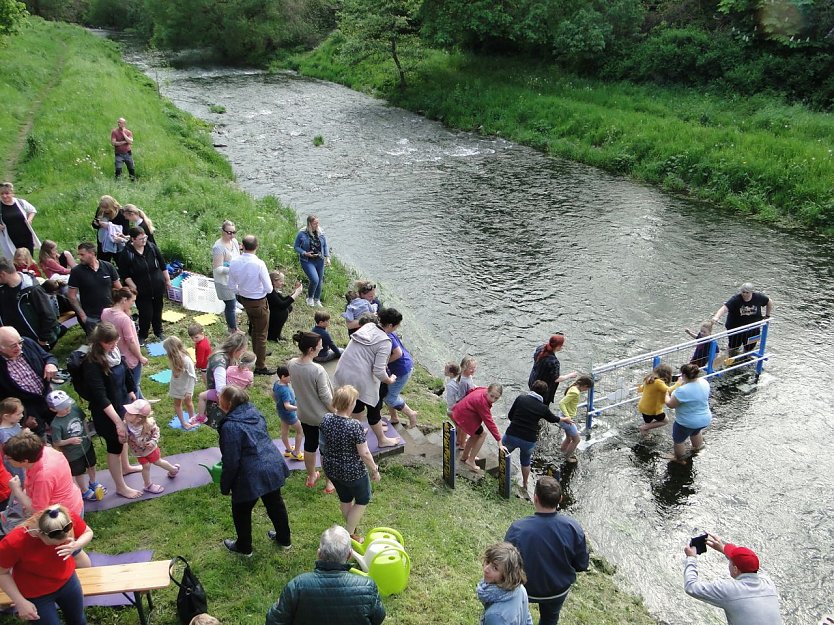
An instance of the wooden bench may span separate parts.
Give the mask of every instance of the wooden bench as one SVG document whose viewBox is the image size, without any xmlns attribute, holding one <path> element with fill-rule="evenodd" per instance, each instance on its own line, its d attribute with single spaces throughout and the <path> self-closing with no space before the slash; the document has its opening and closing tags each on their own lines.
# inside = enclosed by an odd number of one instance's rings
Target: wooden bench
<svg viewBox="0 0 834 625">
<path fill-rule="evenodd" d="M 153 607 L 151 591 L 167 587 L 170 583 L 169 568 L 170 560 L 81 568 L 76 571 L 85 597 L 121 593 L 136 607 L 141 625 L 147 625 Z M 8 596 L 0 590 L 0 605 L 8 605 L 12 603 Z M 143 594 L 147 597 L 147 614 L 142 601 Z"/>
</svg>

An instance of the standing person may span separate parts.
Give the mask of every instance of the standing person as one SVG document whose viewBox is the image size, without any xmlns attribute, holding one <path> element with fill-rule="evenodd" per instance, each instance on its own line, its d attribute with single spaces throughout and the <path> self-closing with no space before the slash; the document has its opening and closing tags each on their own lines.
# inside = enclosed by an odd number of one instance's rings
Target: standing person
<svg viewBox="0 0 834 625">
<path fill-rule="evenodd" d="M 290 472 L 286 463 L 269 436 L 264 415 L 250 402 L 247 392 L 234 386 L 227 386 L 220 395 L 220 407 L 226 415 L 219 428 L 219 442 L 223 464 L 220 485 L 222 495 L 231 495 L 232 516 L 237 536 L 235 540 L 225 538 L 224 545 L 230 552 L 248 557 L 252 556 L 251 513 L 260 498 L 275 529 L 267 532 L 268 539 L 283 549 L 291 549 L 291 536 L 288 515 L 280 490 Z"/>
<path fill-rule="evenodd" d="M 272 396 L 276 405 L 276 410 L 281 422 L 281 438 L 285 450 L 283 454 L 285 458 L 291 458 L 298 461 L 303 461 L 304 457 L 302 446 L 304 435 L 298 420 L 295 395 L 291 385 L 289 367 L 282 365 L 276 369 L 277 380 L 273 383 Z M 295 446 L 289 446 L 289 430 L 291 426 L 295 432 Z"/>
<path fill-rule="evenodd" d="M 672 390 L 672 380 L 673 372 L 671 367 L 667 364 L 660 364 L 648 375 L 644 379 L 642 383 L 638 385 L 638 391 L 642 395 L 636 407 L 643 417 L 644 423 L 638 427 L 641 433 L 664 426 L 668 423 L 665 411 L 665 403 L 666 393 Z"/>
<path fill-rule="evenodd" d="M 560 448 L 564 454 L 568 463 L 577 463 L 575 451 L 580 442 L 579 430 L 574 421 L 577 416 L 579 400 L 581 394 L 593 388 L 594 382 L 591 376 L 584 375 L 576 377 L 566 391 L 559 404 L 561 418 L 559 427 L 565 431 L 565 438 Z"/>
<path fill-rule="evenodd" d="M 211 344 L 209 340 L 205 335 L 202 325 L 196 322 L 189 324 L 187 331 L 194 344 L 195 354 L 195 366 L 198 371 L 205 372 L 207 368 L 209 358 L 211 354 Z"/>
<path fill-rule="evenodd" d="M 227 385 L 226 376 L 228 367 L 237 362 L 247 347 L 248 341 L 246 335 L 241 332 L 235 331 L 226 338 L 215 353 L 210 356 L 207 362 L 206 377 L 206 384 L 207 390 L 198 395 L 198 414 L 193 420 L 199 423 L 207 422 L 206 410 L 207 402 L 218 402 L 219 394 Z"/>
<path fill-rule="evenodd" d="M 196 383 L 196 374 L 195 365 L 180 339 L 174 335 L 165 339 L 163 345 L 172 373 L 169 385 L 169 395 L 174 401 L 174 407 L 175 413 L 180 422 L 183 430 L 190 430 L 198 425 L 191 420 L 195 415 L 193 403 L 193 393 Z M 183 405 L 189 416 L 187 420 L 184 415 Z"/>
<path fill-rule="evenodd" d="M 397 411 L 401 412 L 409 418 L 409 429 L 417 425 L 418 412 L 410 408 L 400 393 L 406 385 L 413 370 L 413 360 L 396 331 L 401 324 L 403 317 L 401 313 L 394 308 L 382 309 L 379 317 L 382 329 L 392 341 L 392 349 L 388 364 L 388 372 L 396 378 L 395 383 L 387 385 L 387 393 L 384 397 L 384 402 L 389 408 L 391 424 L 398 424 Z"/>
<path fill-rule="evenodd" d="M 143 398 L 140 387 L 142 367 L 148 364 L 148 359 L 142 355 L 141 347 L 131 312 L 136 299 L 136 290 L 127 286 L 112 290 L 112 307 L 103 309 L 100 320 L 112 323 L 116 328 L 119 334 L 118 348 L 133 376 L 136 387 L 137 398 Z"/>
<path fill-rule="evenodd" d="M 34 249 L 40 247 L 40 242 L 32 227 L 32 223 L 37 211 L 29 202 L 20 198 L 15 198 L 14 191 L 14 185 L 10 182 L 3 182 L 0 186 L 0 255 L 12 261 L 15 249 L 22 247 L 28 249 L 30 254 L 34 254 Z"/>
<path fill-rule="evenodd" d="M 665 400 L 666 406 L 675 409 L 675 421 L 673 425 L 672 434 L 674 446 L 674 461 L 681 464 L 685 463 L 685 439 L 690 438 L 693 451 L 699 451 L 704 445 L 702 430 L 711 424 L 712 416 L 709 404 L 710 385 L 706 379 L 700 378 L 700 370 L 695 364 L 687 363 L 680 367 L 681 376 L 679 381 L 680 385 L 677 389 L 667 391 Z"/>
<path fill-rule="evenodd" d="M 165 295 L 171 284 L 165 260 L 157 247 L 151 243 L 143 230 L 135 227 L 129 230 L 130 241 L 118 257 L 119 271 L 126 284 L 137 292 L 136 303 L 139 315 L 139 326 L 138 333 L 140 344 L 146 342 L 151 325 L 159 341 L 165 340 L 162 324 L 162 315 Z"/>
<path fill-rule="evenodd" d="M 21 337 L 14 327 L 0 327 L 0 397 L 16 397 L 22 402 L 26 415 L 35 418 L 37 422 L 36 433 L 43 434 L 47 425 L 52 421 L 53 415 L 46 402 L 46 396 L 51 391 L 50 382 L 57 373 L 57 358 L 43 349 L 38 343 L 31 339 Z"/>
<path fill-rule="evenodd" d="M 502 385 L 494 383 L 486 387 L 476 388 L 454 406 L 452 417 L 453 421 L 468 437 L 460 458 L 463 463 L 475 474 L 481 474 L 482 470 L 476 464 L 478 454 L 486 439 L 486 432 L 484 425 L 488 428 L 501 450 L 507 453 L 507 448 L 501 443 L 501 435 L 493 419 L 491 412 L 492 406 L 501 398 L 503 391 Z"/>
<path fill-rule="evenodd" d="M 710 582 L 699 581 L 697 552 L 695 547 L 688 545 L 683 549 L 686 555 L 684 569 L 684 589 L 688 595 L 724 610 L 728 625 L 782 625 L 778 593 L 773 583 L 768 576 L 759 572 L 759 560 L 756 554 L 748 548 L 726 543 L 716 536 L 708 535 L 706 545 L 723 554 L 727 559 L 731 579 L 720 579 Z"/>
<path fill-rule="evenodd" d="M 727 315 L 724 325 L 727 330 L 732 330 L 739 327 L 771 317 L 773 306 L 773 301 L 763 293 L 755 292 L 752 282 L 746 282 L 740 286 L 740 292 L 729 299 L 714 314 L 712 320 L 717 323 L 723 315 Z M 752 340 L 759 335 L 761 330 L 756 328 L 728 336 L 729 355 L 732 357 L 738 354 L 739 348 L 743 347 L 745 352 L 749 352 L 755 349 L 758 340 Z"/>
<path fill-rule="evenodd" d="M 86 625 L 87 621 L 84 613 L 83 592 L 75 571 L 77 562 L 70 556 L 75 552 L 84 548 L 92 539 L 93 533 L 80 516 L 61 505 L 51 505 L 35 514 L 9 534 L 0 544 L 0 587 L 14 603 L 18 616 L 26 622 L 34 621 L 42 625 L 60 625 L 59 607 L 66 625 Z"/>
<path fill-rule="evenodd" d="M 68 299 L 81 324 L 88 336 L 99 322 L 103 310 L 112 305 L 112 290 L 123 288 L 117 270 L 111 263 L 97 258 L 95 245 L 88 242 L 82 242 L 78 247 L 78 253 L 79 263 L 71 270 L 68 282 Z"/>
<path fill-rule="evenodd" d="M 160 431 L 158 426 L 152 416 L 153 412 L 149 401 L 142 399 L 138 399 L 130 404 L 123 406 L 128 435 L 128 443 L 131 451 L 136 457 L 141 467 L 144 486 L 144 491 L 153 494 L 160 494 L 165 490 L 161 485 L 153 483 L 150 476 L 150 466 L 155 465 L 167 471 L 167 478 L 174 479 L 180 470 L 180 464 L 172 464 L 161 458 L 161 451 L 159 447 Z"/>
<path fill-rule="evenodd" d="M 710 348 L 715 341 L 709 341 L 697 345 L 689 362 L 702 368 L 706 366 L 709 360 Z M 714 322 L 710 319 L 701 324 L 698 332 L 694 333 L 688 328 L 684 328 L 685 333 L 692 338 L 698 340 L 711 335 L 713 330 Z M 715 354 L 717 355 L 718 351 L 716 348 Z"/>
<path fill-rule="evenodd" d="M 132 153 L 133 133 L 126 126 L 126 120 L 120 117 L 117 121 L 117 127 L 111 131 L 110 140 L 115 152 L 115 177 L 118 181 L 122 173 L 123 164 L 127 166 L 131 181 L 135 181 L 137 177 Z"/>
<path fill-rule="evenodd" d="M 243 239 L 243 253 L 231 262 L 229 268 L 228 285 L 236 294 L 248 317 L 253 350 L 257 358 L 254 374 L 259 375 L 271 375 L 271 371 L 266 368 L 266 346 L 270 315 L 267 296 L 273 288 L 265 262 L 257 257 L 258 241 L 254 235 L 246 235 Z"/>
<path fill-rule="evenodd" d="M 501 542 L 488 547 L 482 557 L 483 579 L 477 584 L 476 591 L 478 598 L 484 605 L 484 613 L 481 620 L 481 625 L 532 625 L 532 619 L 529 610 L 527 593 L 524 586 L 527 580 L 521 555 L 515 546 L 507 542 Z"/>
<path fill-rule="evenodd" d="M 291 294 L 285 297 L 280 291 L 284 286 L 285 277 L 283 273 L 279 271 L 273 271 L 269 273 L 269 277 L 272 283 L 272 291 L 267 294 L 267 298 L 269 309 L 269 325 L 267 335 L 267 341 L 280 341 L 284 340 L 281 335 L 284 326 L 292 309 L 292 305 L 300 294 L 303 288 L 301 283 L 297 281 Z"/>
<path fill-rule="evenodd" d="M 229 267 L 232 261 L 240 257 L 240 246 L 235 237 L 236 229 L 234 222 L 227 220 L 220 225 L 221 236 L 215 242 L 212 248 L 212 262 L 214 283 L 217 297 L 224 302 L 225 307 L 224 314 L 228 331 L 231 332 L 237 329 L 236 312 L 237 301 L 235 291 L 228 286 Z"/>
<path fill-rule="evenodd" d="M 119 335 L 117 329 L 111 323 L 101 322 L 92 333 L 90 350 L 84 359 L 82 366 L 85 384 L 90 397 L 89 402 L 90 412 L 98 435 L 105 440 L 107 452 L 107 464 L 117 492 L 121 496 L 132 500 L 142 496 L 142 492 L 129 487 L 124 480 L 124 475 L 140 471 L 142 467 L 130 465 L 128 461 L 127 432 L 123 419 L 124 413 L 124 406 L 136 400 L 134 379 L 117 346 Z"/>
<path fill-rule="evenodd" d="M 379 468 L 368 448 L 365 432 L 360 423 L 351 417 L 359 392 L 350 385 L 337 388 L 333 396 L 333 412 L 325 415 L 320 426 L 322 467 L 326 475 L 334 485 L 340 502 L 340 509 L 345 521 L 345 526 L 352 539 L 360 543 L 364 540 L 357 534 L 357 527 L 371 498 L 371 481 L 380 482 Z"/>
<path fill-rule="evenodd" d="M 544 396 L 548 391 L 547 384 L 540 380 L 536 380 L 533 384 L 533 388 L 526 394 L 519 395 L 514 401 L 507 415 L 509 423 L 501 443 L 506 447 L 508 453 L 512 453 L 516 449 L 520 449 L 520 461 L 524 491 L 527 493 L 529 476 L 531 471 L 532 457 L 539 436 L 540 421 L 544 420 L 551 423 L 558 423 L 567 418 L 554 415 L 544 403 Z"/>
<path fill-rule="evenodd" d="M 554 477 L 542 476 L 536 483 L 533 501 L 536 513 L 514 522 L 508 529 L 505 540 L 517 547 L 522 556 L 527 579 L 525 585 L 530 602 L 539 604 L 540 617 L 539 625 L 554 625 L 558 623 L 561 609 L 576 578 L 576 573 L 588 570 L 589 558 L 584 531 L 576 521 L 557 512 L 562 496 L 562 487 Z"/>
<path fill-rule="evenodd" d="M 91 225 L 97 232 L 97 253 L 100 260 L 114 261 L 116 254 L 122 250 L 125 244 L 129 239 L 128 232 L 130 225 L 119 202 L 111 196 L 105 195 L 100 198 L 96 215 Z"/>
<path fill-rule="evenodd" d="M 306 302 L 308 306 L 322 306 L 321 299 L 325 267 L 330 265 L 330 256 L 326 236 L 320 226 L 318 217 L 314 215 L 308 215 L 305 227 L 299 231 L 294 242 L 294 250 L 298 254 L 302 269 L 309 279 L 308 292 Z"/>
<path fill-rule="evenodd" d="M 79 406 L 64 391 L 56 390 L 47 395 L 47 403 L 56 416 L 53 420 L 51 431 L 53 448 L 58 449 L 64 454 L 69 464 L 71 473 L 85 501 L 101 501 L 106 493 L 106 488 L 96 481 L 96 453 L 87 430 L 85 415 Z"/>
<path fill-rule="evenodd" d="M 392 349 L 392 341 L 377 323 L 376 317 L 364 314 L 359 320 L 360 328 L 354 332 L 337 365 L 334 375 L 334 382 L 336 386 L 350 385 L 356 388 L 359 393 L 354 412 L 359 413 L 366 409 L 368 423 L 376 436 L 379 448 L 395 446 L 399 444 L 399 438 L 390 438 L 386 436 L 381 418 L 382 397 L 380 393 L 380 383 L 393 384 L 396 380 L 396 376 L 389 374 L 387 368 Z"/>
<path fill-rule="evenodd" d="M 287 364 L 296 397 L 297 414 L 302 426 L 304 437 L 304 460 L 307 477 L 305 485 L 309 488 L 314 488 L 320 475 L 316 468 L 316 453 L 319 449 L 319 427 L 325 414 L 333 411 L 332 402 L 333 390 L 329 377 L 323 367 L 313 361 L 321 349 L 321 339 L 317 334 L 310 332 L 298 332 L 292 337 L 302 356 L 291 359 Z M 325 487 L 325 494 L 333 493 L 335 488 L 328 478 Z"/>
<path fill-rule="evenodd" d="M 459 388 L 458 378 L 461 372 L 459 365 L 450 362 L 445 364 L 444 369 L 444 376 L 446 380 L 444 387 L 444 394 L 447 406 L 447 416 L 451 417 L 454 406 L 459 400 L 458 394 Z"/>
<path fill-rule="evenodd" d="M 14 327 L 21 335 L 32 339 L 48 349 L 56 342 L 59 336 L 59 325 L 56 312 L 47 294 L 34 278 L 27 273 L 20 273 L 9 259 L 0 258 L 0 325 Z"/>
<path fill-rule="evenodd" d="M 350 573 L 351 540 L 345 528 L 334 525 L 323 532 L 316 556 L 315 571 L 297 576 L 288 582 L 281 592 L 280 598 L 267 612 L 265 625 L 312 625 L 326 623 L 360 625 L 381 625 L 387 615 L 376 584 L 371 578 Z"/>
<path fill-rule="evenodd" d="M 125 204 L 122 208 L 122 212 L 131 227 L 137 227 L 144 231 L 147 236 L 150 243 L 156 244 L 154 236 L 155 227 L 150 218 L 145 214 L 143 210 L 132 204 Z"/>
<path fill-rule="evenodd" d="M 560 376 L 560 363 L 555 353 L 563 349 L 565 338 L 563 334 L 559 333 L 550 337 L 548 342 L 536 348 L 533 357 L 533 366 L 528 378 L 528 387 L 532 388 L 534 380 L 543 380 L 548 386 L 548 393 L 544 398 L 545 404 L 549 406 L 554 400 L 556 390 L 560 382 L 576 377 L 576 371 Z"/>
</svg>

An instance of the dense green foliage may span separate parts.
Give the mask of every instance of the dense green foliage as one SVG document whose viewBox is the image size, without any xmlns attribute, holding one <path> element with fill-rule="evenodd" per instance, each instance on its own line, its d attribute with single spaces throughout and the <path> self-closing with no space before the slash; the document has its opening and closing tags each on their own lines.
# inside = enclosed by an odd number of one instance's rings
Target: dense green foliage
<svg viewBox="0 0 834 625">
<path fill-rule="evenodd" d="M 231 216 L 242 231 L 258 232 L 268 264 L 282 265 L 292 279 L 301 272 L 288 246 L 296 226 L 293 214 L 273 200 L 255 201 L 233 185 L 228 163 L 210 148 L 206 126 L 160 99 L 146 77 L 119 62 L 117 47 L 75 28 L 33 20 L 8 49 L 0 50 L 0 80 L 6 96 L 0 115 L 0 159 L 7 164 L 21 196 L 31 199 L 40 210 L 34 224 L 38 232 L 66 247 L 91 234 L 88 224 L 99 194 L 108 193 L 144 208 L 157 224 L 157 239 L 169 254 L 181 252 L 191 267 L 206 269 L 209 241 L 215 238 L 220 217 Z M 247 560 L 230 555 L 220 542 L 234 533 L 228 501 L 213 484 L 86 516 L 96 535 L 90 550 L 112 554 L 151 548 L 157 560 L 183 554 L 191 563 L 208 592 L 210 612 L 227 625 L 262 623 L 266 612 L 289 578 L 313 568 L 318 538 L 325 526 L 342 521 L 335 498 L 304 487 L 304 476 L 295 471 L 283 490 L 292 529 L 293 551 L 278 551 L 265 540 L 268 521 L 261 505 L 254 508 L 254 556 Z M 475 623 L 482 609 L 472 590 L 481 576 L 479 557 L 485 546 L 501 538 L 510 522 L 532 510 L 524 501 L 498 499 L 494 478 L 475 486 L 462 479 L 454 492 L 441 486 L 439 466 L 406 466 L 396 460 L 381 460 L 382 475 L 362 525 L 364 531 L 382 525 L 399 528 L 414 564 L 408 589 L 399 596 L 384 599 L 389 622 L 405 625 Z M 564 625 L 649 625 L 653 621 L 638 600 L 617 590 L 605 565 L 595 560 L 589 573 L 581 575 L 561 616 Z M 124 114 L 134 132 L 139 182 L 113 182 L 109 130 L 118 116 Z M 445 407 L 429 389 L 438 383 L 419 369 L 407 388 L 408 403 L 420 410 L 420 421 L 436 426 L 445 416 Z M 165 456 L 218 445 L 216 432 L 204 427 L 190 433 L 162 427 L 161 447 Z M 165 358 L 152 358 L 141 381 L 146 397 L 162 399 L 154 408 L 158 422 L 166 423 L 173 409 L 166 387 L 148 378 L 168 366 Z M 250 394 L 276 437 L 280 427 L 269 392 L 271 379 L 258 377 Z M 89 608 L 89 623 L 136 625 L 137 611 L 130 609 Z M 329 272 L 325 301 L 337 303 L 329 310 L 335 318 L 349 276 L 337 262 Z M 175 586 L 154 593 L 154 623 L 175 623 Z M 312 311 L 299 302 L 284 331 L 310 328 Z M 271 345 L 270 367 L 287 359 L 294 351 L 289 341 Z M 83 339 L 76 327 L 59 344 L 60 359 Z M 166 326 L 166 332 L 187 342 L 186 319 Z M 225 333 L 222 322 L 205 328 L 215 344 Z M 343 323 L 330 328 L 341 344 L 347 339 Z M 101 469 L 105 455 L 101 441 L 96 439 Z"/>
<path fill-rule="evenodd" d="M 727 99 L 690 89 L 650 87 L 577 78 L 550 65 L 479 55 L 427 53 L 407 90 L 396 89 L 396 78 L 386 64 L 368 62 L 350 65 L 342 65 L 336 38 L 312 54 L 295 59 L 296 67 L 307 74 L 383 95 L 395 103 L 456 127 L 510 138 L 554 154 L 594 165 L 767 219 L 792 218 L 819 230 L 834 232 L 834 122 L 829 115 L 811 112 L 799 105 L 788 106 L 769 96 Z"/>
<path fill-rule="evenodd" d="M 3 38 L 18 31 L 21 23 L 28 13 L 23 3 L 16 0 L 0 0 L 0 46 L 4 43 Z"/>
</svg>

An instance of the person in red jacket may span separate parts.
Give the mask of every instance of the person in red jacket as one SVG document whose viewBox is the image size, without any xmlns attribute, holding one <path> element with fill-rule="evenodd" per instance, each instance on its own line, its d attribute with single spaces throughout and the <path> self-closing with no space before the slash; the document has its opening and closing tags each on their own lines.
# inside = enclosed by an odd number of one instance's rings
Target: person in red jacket
<svg viewBox="0 0 834 625">
<path fill-rule="evenodd" d="M 75 573 L 76 565 L 73 554 L 82 550 L 92 540 L 93 532 L 78 515 L 61 505 L 55 504 L 35 514 L 7 535 L 0 543 L 0 587 L 10 598 L 14 604 L 18 615 L 23 621 L 36 621 L 43 625 L 61 625 L 57 610 L 59 606 L 66 625 L 86 625 L 81 585 Z"/>
<path fill-rule="evenodd" d="M 502 385 L 495 383 L 487 387 L 479 387 L 474 389 L 456 404 L 452 411 L 452 421 L 469 436 L 463 450 L 460 459 L 473 473 L 480 474 L 482 470 L 476 465 L 477 455 L 484 443 L 486 437 L 485 424 L 498 444 L 500 449 L 506 453 L 506 449 L 501 442 L 501 435 L 493 419 L 491 412 L 492 405 L 501 398 L 503 391 Z"/>
</svg>

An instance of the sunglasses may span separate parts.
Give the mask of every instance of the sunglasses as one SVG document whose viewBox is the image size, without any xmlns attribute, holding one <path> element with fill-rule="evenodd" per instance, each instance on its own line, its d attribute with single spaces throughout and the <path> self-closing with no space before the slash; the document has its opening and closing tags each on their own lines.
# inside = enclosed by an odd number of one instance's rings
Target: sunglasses
<svg viewBox="0 0 834 625">
<path fill-rule="evenodd" d="M 236 234 L 236 230 L 232 231 L 224 230 L 223 232 L 230 235 Z"/>
<path fill-rule="evenodd" d="M 40 532 L 45 535 L 51 539 L 59 539 L 64 537 L 73 528 L 73 524 L 71 521 L 62 528 L 53 530 L 46 532 Z"/>
</svg>

